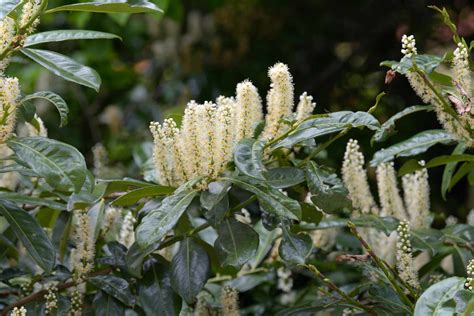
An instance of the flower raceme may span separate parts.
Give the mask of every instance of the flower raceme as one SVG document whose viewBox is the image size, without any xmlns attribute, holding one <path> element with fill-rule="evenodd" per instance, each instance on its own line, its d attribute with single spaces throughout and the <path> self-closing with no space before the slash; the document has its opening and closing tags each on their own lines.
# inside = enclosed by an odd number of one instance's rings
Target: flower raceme
<svg viewBox="0 0 474 316">
<path fill-rule="evenodd" d="M 0 76 L 0 143 L 3 143 L 7 140 L 14 130 L 16 121 L 17 102 L 20 95 L 20 91 L 18 79 L 14 78 L 4 77 Z"/>
<path fill-rule="evenodd" d="M 185 110 L 180 128 L 173 119 L 165 119 L 163 123 L 151 122 L 150 129 L 154 139 L 154 147 L 153 154 L 156 174 L 159 183 L 163 185 L 178 186 L 197 176 L 202 176 L 208 179 L 214 179 L 225 170 L 226 166 L 232 159 L 234 148 L 239 141 L 253 136 L 255 128 L 263 119 L 262 101 L 257 89 L 248 79 L 236 85 L 236 97 L 218 97 L 215 102 L 205 102 L 201 104 L 190 100 Z M 299 122 L 313 113 L 315 105 L 312 101 L 312 97 L 303 92 L 295 113 L 293 113 L 294 101 L 294 86 L 287 65 L 279 63 L 269 69 L 269 76 L 271 80 L 271 87 L 267 96 L 267 114 L 265 118 L 265 127 L 262 133 L 262 139 L 271 140 L 286 130 L 288 126 L 283 123 L 282 119 L 296 118 Z"/>
</svg>

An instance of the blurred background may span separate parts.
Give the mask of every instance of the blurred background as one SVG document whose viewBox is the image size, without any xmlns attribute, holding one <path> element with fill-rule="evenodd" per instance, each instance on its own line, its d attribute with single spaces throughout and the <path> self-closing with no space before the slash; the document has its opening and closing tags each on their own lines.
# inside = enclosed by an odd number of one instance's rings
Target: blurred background
<svg viewBox="0 0 474 316">
<path fill-rule="evenodd" d="M 197 1 L 153 0 L 165 10 L 165 15 L 88 14 L 84 13 L 57 14 L 45 17 L 41 23 L 39 31 L 82 28 L 119 34 L 124 40 L 103 40 L 59 43 L 45 47 L 65 54 L 97 70 L 103 82 L 99 93 L 56 77 L 40 67 L 19 59 L 8 71 L 20 78 L 25 93 L 40 90 L 51 90 L 63 96 L 70 108 L 70 124 L 64 128 L 58 129 L 59 119 L 55 110 L 48 104 L 38 104 L 38 111 L 45 121 L 51 137 L 72 144 L 81 150 L 92 167 L 93 163 L 92 148 L 98 143 L 102 143 L 109 155 L 109 164 L 114 168 L 114 177 L 126 175 L 137 176 L 140 172 L 136 166 L 148 157 L 150 149 L 148 125 L 151 120 L 160 121 L 167 117 L 179 118 L 187 102 L 192 99 L 201 102 L 214 99 L 221 94 L 233 95 L 237 83 L 247 78 L 253 81 L 264 99 L 269 86 L 267 68 L 279 61 L 287 63 L 294 77 L 296 98 L 305 91 L 314 96 L 318 113 L 343 110 L 367 110 L 374 104 L 376 95 L 383 91 L 387 92 L 375 114 L 382 122 L 405 107 L 421 103 L 404 78 L 396 77 L 389 86 L 384 83 L 386 69 L 379 66 L 380 61 L 400 58 L 400 38 L 404 33 L 415 34 L 419 53 L 440 53 L 453 48 L 450 31 L 442 23 L 440 16 L 427 5 L 446 6 L 463 37 L 469 41 L 474 33 L 474 6 L 467 0 L 446 1 L 398 0 L 341 0 L 337 1 L 321 0 L 201 0 Z M 442 168 L 431 169 L 433 205 L 438 221 L 434 225 L 443 225 L 445 216 L 456 215 L 462 222 L 472 205 L 470 187 L 463 181 L 449 196 L 448 210 L 438 195 Z M 440 128 L 433 113 L 419 113 L 406 118 L 397 124 L 398 134 L 384 143 L 370 147 L 370 134 L 365 131 L 352 131 L 349 136 L 362 142 L 367 159 L 378 149 L 407 138 L 424 129 Z M 330 147 L 326 163 L 339 167 L 347 138 Z M 453 150 L 443 145 L 431 150 L 424 158 Z M 50 7 L 72 2 L 67 0 L 50 0 Z"/>
</svg>

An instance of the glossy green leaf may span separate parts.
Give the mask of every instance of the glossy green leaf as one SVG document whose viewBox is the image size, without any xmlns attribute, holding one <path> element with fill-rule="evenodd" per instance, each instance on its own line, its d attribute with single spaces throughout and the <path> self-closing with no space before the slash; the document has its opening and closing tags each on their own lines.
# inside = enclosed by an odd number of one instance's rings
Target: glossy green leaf
<svg viewBox="0 0 474 316">
<path fill-rule="evenodd" d="M 35 45 L 46 43 L 54 42 L 58 42 L 71 40 L 94 39 L 121 39 L 118 35 L 102 32 L 86 30 L 55 30 L 51 31 L 36 33 L 31 35 L 26 38 L 25 42 L 23 47 L 29 47 Z"/>
<path fill-rule="evenodd" d="M 100 77 L 96 71 L 86 66 L 82 65 L 70 58 L 55 52 L 44 50 L 24 48 L 20 51 L 31 59 L 52 72 L 56 75 L 68 80 L 91 88 L 97 91 L 99 90 L 101 83 Z"/>
<path fill-rule="evenodd" d="M 462 289 L 455 293 L 454 300 L 456 303 L 455 313 L 460 313 L 455 315 L 463 316 L 471 316 L 474 312 L 474 292 L 470 291 L 471 290 Z"/>
<path fill-rule="evenodd" d="M 279 189 L 287 188 L 296 185 L 305 181 L 305 172 L 301 169 L 293 167 L 285 166 L 287 167 L 278 167 L 270 169 L 264 175 L 266 180 L 264 182 L 268 185 L 274 188 Z"/>
<path fill-rule="evenodd" d="M 310 162 L 306 170 L 306 177 L 309 189 L 312 194 L 311 200 L 314 204 L 327 213 L 334 213 L 351 206 L 351 202 L 348 196 L 348 192 L 341 181 L 336 174 L 322 167 L 318 167 L 315 162 Z"/>
<path fill-rule="evenodd" d="M 372 138 L 371 142 L 382 142 L 386 140 L 390 136 L 396 133 L 395 128 L 395 124 L 397 120 L 410 114 L 422 111 L 432 111 L 434 106 L 428 105 L 415 105 L 404 109 L 391 117 L 381 125 L 381 128 L 375 132 Z"/>
<path fill-rule="evenodd" d="M 146 257 L 149 255 L 159 247 L 159 243 L 152 244 L 143 250 L 135 241 L 129 248 L 125 258 L 128 271 L 130 274 L 138 278 L 141 278 L 142 274 L 143 263 Z"/>
<path fill-rule="evenodd" d="M 196 295 L 201 291 L 208 279 L 210 271 L 210 259 L 204 248 L 191 238 L 185 238 L 180 244 L 178 251 L 173 258 L 171 264 L 171 284 L 174 290 L 190 305 L 194 303 L 196 299 Z"/>
<path fill-rule="evenodd" d="M 294 234 L 285 230 L 284 231 L 283 238 L 280 244 L 279 249 L 279 254 L 281 258 L 285 261 L 289 263 L 296 264 L 304 264 L 305 260 L 311 253 L 313 243 L 311 237 L 304 233 Z"/>
<path fill-rule="evenodd" d="M 16 138 L 10 139 L 7 143 L 10 148 L 14 151 L 14 157 L 17 162 L 23 166 L 27 167 L 39 176 L 44 178 L 48 184 L 61 191 L 75 190 L 79 192 L 86 178 L 87 170 L 83 156 L 78 150 L 71 146 L 58 141 L 42 137 L 28 137 L 26 138 Z"/>
<path fill-rule="evenodd" d="M 361 112 L 341 111 L 323 115 L 319 115 L 310 118 L 304 121 L 300 124 L 286 137 L 271 147 L 273 150 L 281 147 L 289 148 L 297 144 L 310 139 L 334 133 L 339 132 L 346 128 L 351 128 L 366 127 L 372 130 L 380 130 L 380 124 L 376 118 L 367 112 Z"/>
<path fill-rule="evenodd" d="M 234 151 L 234 161 L 237 168 L 245 175 L 262 180 L 264 180 L 263 171 L 264 173 L 266 169 L 262 162 L 263 158 L 263 150 L 264 142 L 259 140 L 251 139 L 242 139 L 237 145 Z"/>
<path fill-rule="evenodd" d="M 436 144 L 448 144 L 453 142 L 454 140 L 453 136 L 441 129 L 439 130 L 429 130 L 421 132 L 406 140 L 399 143 L 378 151 L 374 155 L 370 163 L 373 166 L 392 160 L 396 157 L 402 157 L 413 156 L 424 152 Z"/>
<path fill-rule="evenodd" d="M 51 13 L 63 11 L 83 11 L 87 12 L 110 13 L 158 13 L 163 12 L 160 8 L 153 3 L 145 0 L 102 0 L 104 1 L 88 2 L 70 4 L 54 8 L 45 12 L 47 13 Z"/>
<path fill-rule="evenodd" d="M 457 164 L 456 162 L 452 162 L 447 164 L 443 172 L 441 187 L 441 195 L 444 200 L 446 200 L 446 193 L 448 192 L 451 180 L 452 180 L 453 175 L 456 168 Z M 455 148 L 452 153 L 452 155 L 457 155 L 461 154 L 465 151 L 467 147 L 465 143 L 459 143 Z"/>
<path fill-rule="evenodd" d="M 464 278 L 456 277 L 450 277 L 432 285 L 421 295 L 416 304 L 414 312 L 414 316 L 422 316 L 431 315 L 435 316 L 454 315 L 455 308 L 454 304 L 445 304 L 449 301 L 452 300 L 457 292 L 463 289 L 465 280 Z"/>
<path fill-rule="evenodd" d="M 141 248 L 145 248 L 161 240 L 168 231 L 172 229 L 198 192 L 194 190 L 190 191 L 179 189 L 172 195 L 164 199 L 159 208 L 151 211 L 143 218 L 136 230 L 136 235 L 137 241 Z"/>
<path fill-rule="evenodd" d="M 223 266 L 230 265 L 238 268 L 253 258 L 256 253 L 259 243 L 259 236 L 250 226 L 239 222 L 234 219 L 225 219 L 218 229 L 218 237 L 214 245 L 217 250 L 220 261 Z"/>
<path fill-rule="evenodd" d="M 50 102 L 55 106 L 59 113 L 60 117 L 60 127 L 65 126 L 68 122 L 68 117 L 69 109 L 65 101 L 58 95 L 52 92 L 48 91 L 40 91 L 26 96 L 20 100 L 20 103 L 26 102 L 35 99 L 42 99 L 46 100 Z"/>
<path fill-rule="evenodd" d="M 65 210 L 67 205 L 50 199 L 31 196 L 15 192 L 4 192 L 0 192 L 0 199 L 4 199 L 19 204 L 25 204 L 37 206 L 44 206 L 52 209 L 61 210 Z"/>
<path fill-rule="evenodd" d="M 263 225 L 260 219 L 254 226 L 255 231 L 259 234 L 259 243 L 257 251 L 255 255 L 249 263 L 254 270 L 265 258 L 267 254 L 271 249 L 273 245 L 274 240 L 278 237 L 279 233 L 276 229 L 270 231 L 266 229 Z"/>
<path fill-rule="evenodd" d="M 112 204 L 116 206 L 128 206 L 136 203 L 142 198 L 147 197 L 151 197 L 167 195 L 172 194 L 175 189 L 171 187 L 156 185 L 148 186 L 136 189 L 125 194 L 114 200 Z"/>
<path fill-rule="evenodd" d="M 92 284 L 106 293 L 112 296 L 120 301 L 126 305 L 132 307 L 136 304 L 136 300 L 130 289 L 129 283 L 124 279 L 117 277 L 113 275 L 99 275 L 88 279 L 88 282 Z"/>
<path fill-rule="evenodd" d="M 467 163 L 463 163 L 453 176 L 449 185 L 448 190 L 450 190 L 463 178 L 467 175 L 474 170 L 474 162 L 465 162 Z"/>
<path fill-rule="evenodd" d="M 21 0 L 2 0 L 0 7 L 0 19 L 2 19 L 6 16 L 10 14 L 10 12 L 14 10 L 21 2 Z"/>
<path fill-rule="evenodd" d="M 413 60 L 415 61 L 418 68 L 424 72 L 428 74 L 432 72 L 436 68 L 443 62 L 444 58 L 436 55 L 422 54 L 418 54 L 413 57 L 404 56 L 400 61 L 385 61 L 379 64 L 382 66 L 386 66 L 389 67 L 393 70 L 401 74 L 405 74 L 409 72 L 413 66 Z"/>
<path fill-rule="evenodd" d="M 262 208 L 269 213 L 286 218 L 297 220 L 301 218 L 301 208 L 298 202 L 288 197 L 278 190 L 266 186 L 262 184 L 255 184 L 248 182 L 246 178 L 241 177 L 239 178 L 223 178 L 223 179 L 231 182 L 243 189 L 250 192 L 254 193 L 257 197 Z"/>
<path fill-rule="evenodd" d="M 55 265 L 56 255 L 54 248 L 46 233 L 34 218 L 27 212 L 8 201 L 0 199 L 0 213 L 5 217 L 16 236 L 21 241 L 27 252 L 34 260 L 37 264 L 47 272 L 51 272 Z"/>
<path fill-rule="evenodd" d="M 146 269 L 144 276 L 139 282 L 138 287 L 138 302 L 140 306 L 144 311 L 146 315 L 156 315 L 173 316 L 179 314 L 181 307 L 181 301 L 179 296 L 175 294 L 171 286 L 171 274 L 169 264 L 164 260 L 151 259 L 145 263 Z"/>
<path fill-rule="evenodd" d="M 92 306 L 95 315 L 100 316 L 125 316 L 125 306 L 123 305 L 117 300 L 112 296 L 103 291 L 98 291 L 94 298 Z"/>
</svg>

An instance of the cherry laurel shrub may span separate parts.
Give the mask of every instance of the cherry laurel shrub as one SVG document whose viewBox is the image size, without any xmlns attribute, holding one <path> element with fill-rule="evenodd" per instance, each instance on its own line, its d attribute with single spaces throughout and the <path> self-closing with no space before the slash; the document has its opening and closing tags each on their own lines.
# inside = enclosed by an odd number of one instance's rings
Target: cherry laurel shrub
<svg viewBox="0 0 474 316">
<path fill-rule="evenodd" d="M 42 91 L 23 96 L 19 80 L 3 73 L 16 54 L 22 54 L 62 78 L 98 90 L 101 79 L 94 70 L 56 52 L 31 47 L 45 43 L 78 39 L 112 39 L 114 34 L 85 30 L 61 30 L 38 33 L 34 32 L 42 15 L 65 11 L 141 13 L 162 11 L 149 1 L 110 0 L 106 2 L 78 3 L 49 9 L 45 0 L 8 0 L 0 9 L 0 152 L 2 156 L 0 190 L 0 303 L 1 315 L 321 315 L 326 312 L 335 315 L 470 315 L 474 310 L 473 212 L 465 224 L 451 222 L 443 229 L 431 229 L 429 168 L 444 166 L 442 197 L 463 177 L 473 174 L 473 100 L 469 54 L 472 47 L 459 37 L 445 10 L 438 9 L 453 32 L 456 50 L 443 56 L 418 54 L 414 35 L 402 36 L 402 60 L 382 62 L 389 67 L 388 82 L 398 73 L 406 77 L 415 92 L 427 105 L 408 107 L 382 123 L 372 114 L 379 105 L 381 95 L 367 112 L 344 111 L 313 115 L 315 104 L 312 97 L 304 92 L 295 103 L 294 87 L 289 68 L 281 62 L 269 68 L 270 87 L 265 98 L 248 79 L 237 84 L 235 96 L 220 96 L 214 101 L 188 103 L 180 124 L 172 119 L 149 123 L 154 148 L 143 167 L 144 179 L 102 177 L 114 171 L 107 164 L 107 152 L 99 145 L 94 148 L 94 167 L 90 172 L 81 153 L 74 147 L 47 137 L 47 129 L 28 101 L 39 98 L 52 102 L 59 112 L 62 126 L 67 123 L 68 109 L 66 102 L 54 92 Z M 357 139 L 348 140 L 340 171 L 325 165 L 324 152 L 355 128 L 371 130 L 374 147 L 392 136 L 396 121 L 411 113 L 434 110 L 441 128 L 422 131 L 408 139 L 377 151 L 368 163 Z M 410 160 L 396 170 L 394 159 L 422 154 L 435 144 L 456 145 L 453 152 L 428 161 Z M 376 187 L 370 185 L 366 168 L 375 168 Z"/>
</svg>

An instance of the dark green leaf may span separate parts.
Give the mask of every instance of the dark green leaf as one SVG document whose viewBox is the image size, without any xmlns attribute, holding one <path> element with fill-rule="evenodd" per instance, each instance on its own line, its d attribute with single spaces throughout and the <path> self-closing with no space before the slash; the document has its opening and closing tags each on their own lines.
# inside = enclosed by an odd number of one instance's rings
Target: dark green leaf
<svg viewBox="0 0 474 316">
<path fill-rule="evenodd" d="M 80 64 L 70 58 L 55 52 L 44 50 L 26 48 L 22 48 L 21 52 L 39 64 L 52 72 L 56 75 L 68 80 L 91 88 L 98 91 L 100 87 L 101 81 L 100 77 L 95 70 L 86 66 Z"/>
<path fill-rule="evenodd" d="M 51 208 L 51 209 L 64 210 L 66 209 L 66 205 L 62 203 L 49 199 L 30 196 L 19 193 L 13 192 L 0 192 L 0 198 L 19 204 L 26 204 L 38 206 L 43 206 Z"/>
<path fill-rule="evenodd" d="M 171 274 L 169 264 L 164 260 L 151 259 L 145 264 L 147 268 L 144 274 L 144 278 L 139 281 L 138 290 L 138 302 L 140 306 L 144 311 L 146 315 L 158 315 L 171 316 L 178 315 L 181 307 L 181 299 L 173 291 L 171 285 Z"/>
<path fill-rule="evenodd" d="M 7 143 L 10 148 L 14 151 L 16 161 L 23 166 L 27 167 L 39 176 L 44 178 L 48 184 L 62 191 L 72 190 L 79 191 L 81 188 L 86 178 L 87 170 L 83 156 L 78 150 L 71 146 L 58 141 L 42 137 L 28 137 L 26 138 L 16 138 L 10 139 Z"/>
<path fill-rule="evenodd" d="M 404 109 L 391 117 L 381 125 L 381 128 L 375 132 L 373 136 L 371 141 L 382 142 L 386 140 L 387 138 L 395 133 L 395 122 L 399 119 L 407 115 L 421 111 L 432 111 L 434 106 L 428 105 L 415 105 Z"/>
<path fill-rule="evenodd" d="M 30 256 L 34 259 L 37 264 L 47 272 L 51 272 L 55 264 L 56 254 L 53 246 L 46 233 L 34 218 L 27 212 L 13 204 L 5 200 L 0 199 L 0 213 L 5 217 L 16 236 L 20 240 Z"/>
<path fill-rule="evenodd" d="M 422 316 L 431 315 L 435 316 L 454 315 L 455 305 L 446 305 L 447 302 L 453 299 L 455 295 L 458 291 L 463 289 L 465 279 L 458 277 L 452 277 L 434 284 L 427 289 L 420 297 L 417 302 L 415 307 L 414 316 Z"/>
<path fill-rule="evenodd" d="M 428 130 L 419 133 L 406 140 L 379 151 L 375 153 L 370 163 L 373 166 L 392 160 L 396 157 L 402 157 L 413 156 L 424 152 L 434 145 L 439 143 L 444 144 L 448 144 L 454 141 L 454 138 L 448 133 L 443 130 Z"/>
<path fill-rule="evenodd" d="M 204 248 L 191 238 L 185 238 L 180 244 L 178 251 L 173 258 L 171 265 L 171 283 L 173 288 L 189 305 L 195 302 L 196 296 L 204 286 L 209 276 L 210 268 L 210 259 Z"/>
<path fill-rule="evenodd" d="M 450 190 L 465 176 L 474 170 L 474 162 L 465 162 L 467 163 L 463 163 L 461 166 L 453 176 L 449 185 L 448 190 Z"/>
<path fill-rule="evenodd" d="M 178 189 L 174 194 L 164 199 L 159 208 L 151 211 L 143 218 L 136 230 L 136 235 L 137 241 L 141 248 L 145 248 L 161 240 L 168 231 L 172 229 L 198 192 L 194 190 L 188 191 L 184 189 Z"/>
<path fill-rule="evenodd" d="M 152 244 L 143 250 L 136 242 L 129 247 L 126 257 L 126 263 L 129 273 L 134 276 L 140 278 L 142 275 L 143 261 L 144 263 L 145 258 L 159 247 L 159 243 Z"/>
<path fill-rule="evenodd" d="M 48 91 L 40 91 L 26 96 L 20 100 L 20 103 L 26 102 L 35 99 L 42 99 L 46 100 L 50 102 L 55 106 L 59 113 L 60 117 L 60 127 L 65 126 L 68 122 L 68 117 L 69 109 L 65 101 L 58 95 L 52 92 Z"/>
<path fill-rule="evenodd" d="M 443 174 L 441 186 L 441 194 L 443 199 L 446 200 L 446 193 L 448 192 L 451 180 L 457 165 L 457 164 L 458 163 L 454 162 L 446 165 Z M 461 154 L 465 151 L 467 147 L 465 143 L 459 143 L 455 148 L 453 151 L 452 155 L 457 155 Z"/>
<path fill-rule="evenodd" d="M 376 118 L 367 112 L 361 112 L 341 111 L 323 115 L 318 115 L 304 121 L 300 124 L 286 137 L 271 147 L 273 150 L 281 147 L 289 148 L 304 141 L 317 137 L 342 131 L 343 129 L 350 128 L 366 127 L 372 130 L 377 130 L 380 128 L 380 124 Z"/>
<path fill-rule="evenodd" d="M 306 258 L 310 255 L 312 248 L 313 243 L 311 237 L 304 233 L 294 234 L 285 230 L 284 231 L 284 235 L 279 247 L 279 254 L 281 258 L 285 261 L 289 263 L 296 264 L 303 264 Z"/>
<path fill-rule="evenodd" d="M 147 197 L 151 197 L 167 195 L 172 194 L 175 189 L 171 187 L 156 185 L 148 186 L 136 189 L 125 194 L 114 200 L 112 204 L 116 206 L 128 206 L 136 203 L 142 198 Z"/>
<path fill-rule="evenodd" d="M 112 296 L 103 291 L 98 291 L 94 298 L 92 306 L 94 311 L 94 315 L 99 316 L 125 316 L 125 307 L 117 300 Z"/>
<path fill-rule="evenodd" d="M 239 222 L 234 219 L 225 219 L 221 224 L 218 230 L 218 237 L 216 240 L 214 245 L 218 252 L 220 261 L 223 266 L 230 265 L 238 268 L 253 258 L 256 253 L 259 243 L 259 236 L 250 226 Z"/>
<path fill-rule="evenodd" d="M 251 139 L 242 139 L 237 145 L 234 152 L 234 160 L 235 164 L 240 171 L 245 175 L 262 180 L 266 179 L 262 176 L 266 169 L 262 162 L 263 150 L 264 142 L 259 140 Z"/>
<path fill-rule="evenodd" d="M 126 305 L 132 307 L 136 304 L 136 300 L 130 289 L 129 283 L 125 280 L 121 278 L 111 275 L 99 275 L 88 279 L 88 283 L 89 282 L 106 293 L 112 296 L 120 301 Z"/>
<path fill-rule="evenodd" d="M 70 40 L 93 39 L 115 39 L 113 38 L 121 39 L 120 37 L 114 34 L 102 32 L 86 30 L 55 30 L 51 31 L 36 33 L 31 35 L 26 38 L 24 45 L 26 47 L 44 43 L 65 41 Z"/>
<path fill-rule="evenodd" d="M 323 217 L 323 213 L 317 209 L 315 205 L 308 203 L 299 203 L 301 204 L 302 212 L 302 221 L 307 222 L 305 223 L 317 224 L 321 221 Z"/>
<path fill-rule="evenodd" d="M 255 184 L 245 181 L 249 179 L 242 177 L 238 178 L 225 178 L 223 179 L 229 181 L 245 190 L 254 193 L 257 197 L 262 208 L 266 211 L 275 215 L 291 219 L 297 220 L 301 218 L 301 208 L 298 202 L 288 197 L 278 190 L 265 186 L 262 184 Z"/>
<path fill-rule="evenodd" d="M 106 1 L 89 2 L 70 4 L 54 8 L 45 12 L 47 13 L 51 13 L 63 11 L 83 11 L 87 12 L 110 13 L 159 13 L 163 12 L 161 9 L 151 2 L 144 0 L 104 0 Z"/>
<path fill-rule="evenodd" d="M 305 175 L 304 171 L 298 168 L 292 167 L 279 167 L 273 168 L 268 170 L 264 175 L 266 179 L 265 183 L 270 186 L 277 189 L 281 189 L 293 186 L 299 184 L 305 180 Z"/>
</svg>

